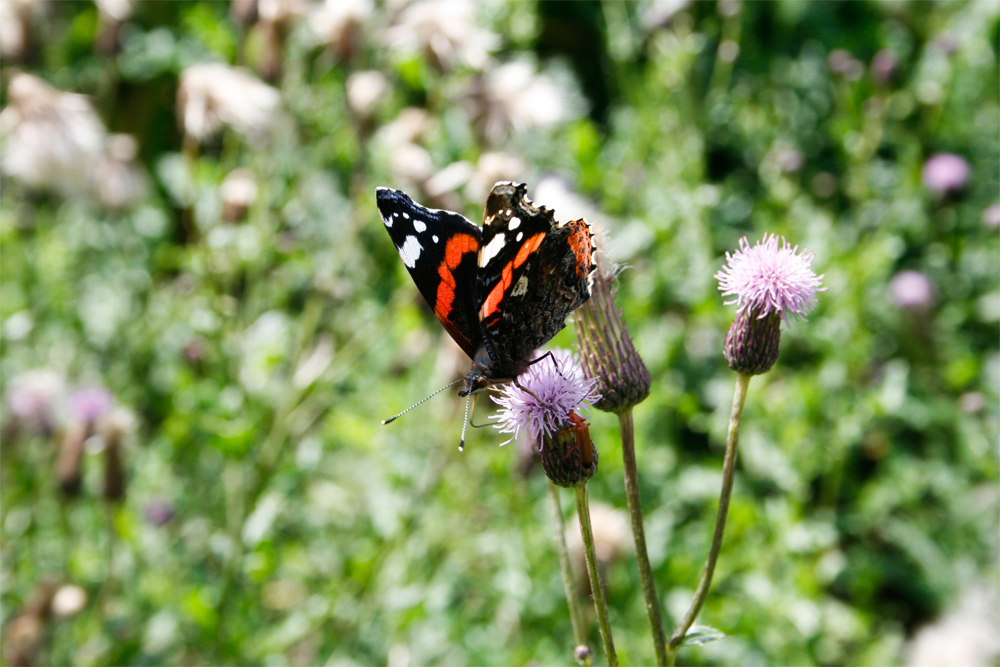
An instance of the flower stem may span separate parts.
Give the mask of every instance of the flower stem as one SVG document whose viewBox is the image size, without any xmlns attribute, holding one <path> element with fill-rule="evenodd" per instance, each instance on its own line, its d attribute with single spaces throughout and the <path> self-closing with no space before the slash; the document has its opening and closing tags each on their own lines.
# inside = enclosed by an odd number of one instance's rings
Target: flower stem
<svg viewBox="0 0 1000 667">
<path fill-rule="evenodd" d="M 590 517 L 587 485 L 576 487 L 577 512 L 581 530 L 589 576 L 602 640 L 607 661 L 609 667 L 617 667 L 619 663 L 614 646 L 607 605 L 604 597 L 603 584 L 596 560 L 596 553 Z"/>
<path fill-rule="evenodd" d="M 578 603 L 565 536 L 565 528 L 563 519 L 558 487 L 549 480 L 548 491 L 555 532 L 555 538 L 556 548 L 560 565 L 575 643 L 575 647 L 586 646 L 586 638 L 580 609 Z M 589 656 L 580 663 L 589 666 L 591 662 Z"/>
<path fill-rule="evenodd" d="M 741 417 L 749 383 L 752 376 L 738 373 L 729 423 L 723 469 L 723 481 L 716 521 L 708 556 L 690 607 L 682 622 L 671 636 L 669 647 L 670 651 L 669 664 L 672 664 L 687 632 L 694 622 L 703 605 L 708 593 L 720 551 L 727 518 L 733 484 Z"/>
<path fill-rule="evenodd" d="M 645 600 L 647 616 L 652 635 L 656 657 L 656 665 L 661 666 L 666 665 L 666 641 L 661 618 L 661 614 L 645 540 L 634 441 L 634 426 L 631 408 L 618 414 L 622 443 L 623 463 L 627 504 L 630 517 L 642 590 Z"/>
</svg>

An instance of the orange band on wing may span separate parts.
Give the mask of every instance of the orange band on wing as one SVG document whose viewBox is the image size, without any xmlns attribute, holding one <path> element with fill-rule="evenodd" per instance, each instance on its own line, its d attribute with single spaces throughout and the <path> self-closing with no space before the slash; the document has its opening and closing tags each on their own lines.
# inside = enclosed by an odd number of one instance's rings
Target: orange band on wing
<svg viewBox="0 0 1000 667">
<path fill-rule="evenodd" d="M 514 259 L 503 268 L 500 280 L 489 293 L 482 306 L 479 319 L 484 320 L 498 310 L 504 294 L 512 282 L 513 270 L 521 266 L 538 247 L 544 239 L 546 233 L 542 232 L 530 237 L 519 250 Z"/>
<path fill-rule="evenodd" d="M 439 267 L 438 271 L 441 281 L 438 285 L 434 309 L 437 316 L 442 320 L 447 320 L 453 307 L 456 283 L 453 272 L 459 265 L 466 254 L 478 252 L 478 243 L 473 236 L 466 234 L 459 234 L 447 240 L 444 256 L 444 260 Z"/>
<path fill-rule="evenodd" d="M 515 258 L 512 263 L 515 269 L 525 262 L 531 253 L 535 251 L 544 239 L 546 233 L 538 233 L 527 240 L 519 250 Z"/>
<path fill-rule="evenodd" d="M 572 226 L 573 230 L 568 238 L 568 244 L 577 262 L 576 268 L 577 274 L 580 278 L 584 278 L 590 271 L 592 267 L 592 243 L 590 230 L 585 221 L 581 220 L 577 220 L 567 224 Z"/>
</svg>

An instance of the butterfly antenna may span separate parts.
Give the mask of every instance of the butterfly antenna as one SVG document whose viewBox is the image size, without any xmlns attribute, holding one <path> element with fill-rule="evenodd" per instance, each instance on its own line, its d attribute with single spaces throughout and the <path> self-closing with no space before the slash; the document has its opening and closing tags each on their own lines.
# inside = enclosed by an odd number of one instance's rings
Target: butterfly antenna
<svg viewBox="0 0 1000 667">
<path fill-rule="evenodd" d="M 413 409 L 417 407 L 446 389 L 447 389 L 464 380 L 464 377 L 457 380 L 437 390 L 428 396 L 414 404 L 392 417 L 384 420 L 380 423 L 384 425 L 390 423 Z"/>
<path fill-rule="evenodd" d="M 465 410 L 465 416 L 463 422 L 463 427 L 459 447 L 459 451 L 463 451 L 464 447 L 466 430 L 469 420 L 469 406 L 472 399 L 474 395 L 470 393 L 467 397 L 466 405 Z"/>
</svg>

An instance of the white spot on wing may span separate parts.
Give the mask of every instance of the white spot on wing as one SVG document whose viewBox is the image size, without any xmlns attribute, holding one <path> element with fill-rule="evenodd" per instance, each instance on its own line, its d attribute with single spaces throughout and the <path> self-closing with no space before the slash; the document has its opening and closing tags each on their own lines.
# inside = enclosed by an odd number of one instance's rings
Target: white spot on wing
<svg viewBox="0 0 1000 667">
<path fill-rule="evenodd" d="M 512 217 L 508 226 L 510 230 L 516 229 L 521 223 L 520 218 L 516 216 Z"/>
<path fill-rule="evenodd" d="M 527 292 L 528 286 L 528 276 L 523 274 L 515 286 L 511 296 L 515 297 L 520 296 Z"/>
<path fill-rule="evenodd" d="M 384 223 L 387 228 L 391 228 L 393 223 L 392 216 L 388 216 L 388 217 L 383 216 L 382 219 Z"/>
<path fill-rule="evenodd" d="M 516 242 L 521 242 L 523 238 L 523 232 L 518 232 L 516 239 Z"/>
<path fill-rule="evenodd" d="M 410 217 L 407 212 L 403 212 L 403 214 L 402 214 L 405 219 L 409 219 Z"/>
<path fill-rule="evenodd" d="M 423 249 L 416 236 L 407 236 L 404 241 L 403 245 L 398 248 L 399 253 L 402 260 L 407 267 L 413 269 Z"/>
<path fill-rule="evenodd" d="M 426 224 L 419 220 L 414 220 L 413 224 L 414 228 L 418 233 L 423 233 L 426 229 Z"/>
<path fill-rule="evenodd" d="M 502 234 L 498 234 L 485 246 L 480 249 L 479 259 L 478 263 L 480 267 L 485 267 L 499 252 L 505 244 L 505 236 Z"/>
<path fill-rule="evenodd" d="M 439 239 L 440 238 L 436 235 L 432 235 L 432 240 L 435 244 L 438 243 Z"/>
</svg>

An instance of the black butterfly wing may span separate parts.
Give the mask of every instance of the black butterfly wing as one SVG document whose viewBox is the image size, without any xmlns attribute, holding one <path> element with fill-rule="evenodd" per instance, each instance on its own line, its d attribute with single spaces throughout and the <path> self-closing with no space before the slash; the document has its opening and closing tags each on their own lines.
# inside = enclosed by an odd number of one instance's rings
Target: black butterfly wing
<svg viewBox="0 0 1000 667">
<path fill-rule="evenodd" d="M 477 281 L 480 326 L 484 344 L 493 362 L 496 378 L 515 377 L 525 370 L 534 350 L 546 343 L 565 326 L 566 316 L 589 298 L 593 268 L 593 245 L 589 224 L 582 220 L 558 226 L 551 209 L 536 207 L 526 198 L 526 188 L 523 184 L 497 183 L 487 201 L 481 243 L 478 256 L 479 270 Z"/>
<path fill-rule="evenodd" d="M 444 327 L 470 358 L 474 357 L 482 341 L 477 315 L 476 280 L 481 231 L 479 227 L 460 214 L 443 210 L 429 209 L 416 203 L 402 191 L 380 187 L 376 191 L 378 210 L 387 230 L 415 284 Z"/>
<path fill-rule="evenodd" d="M 593 257 L 594 248 L 590 226 L 585 220 L 577 220 L 555 228 L 548 234 L 536 252 L 525 262 L 525 271 L 508 298 L 512 310 L 521 316 L 511 317 L 508 325 L 513 332 L 507 353 L 512 357 L 528 358 L 532 352 L 546 343 L 564 327 L 567 316 L 589 299 L 592 286 L 592 275 L 595 268 Z"/>
</svg>

